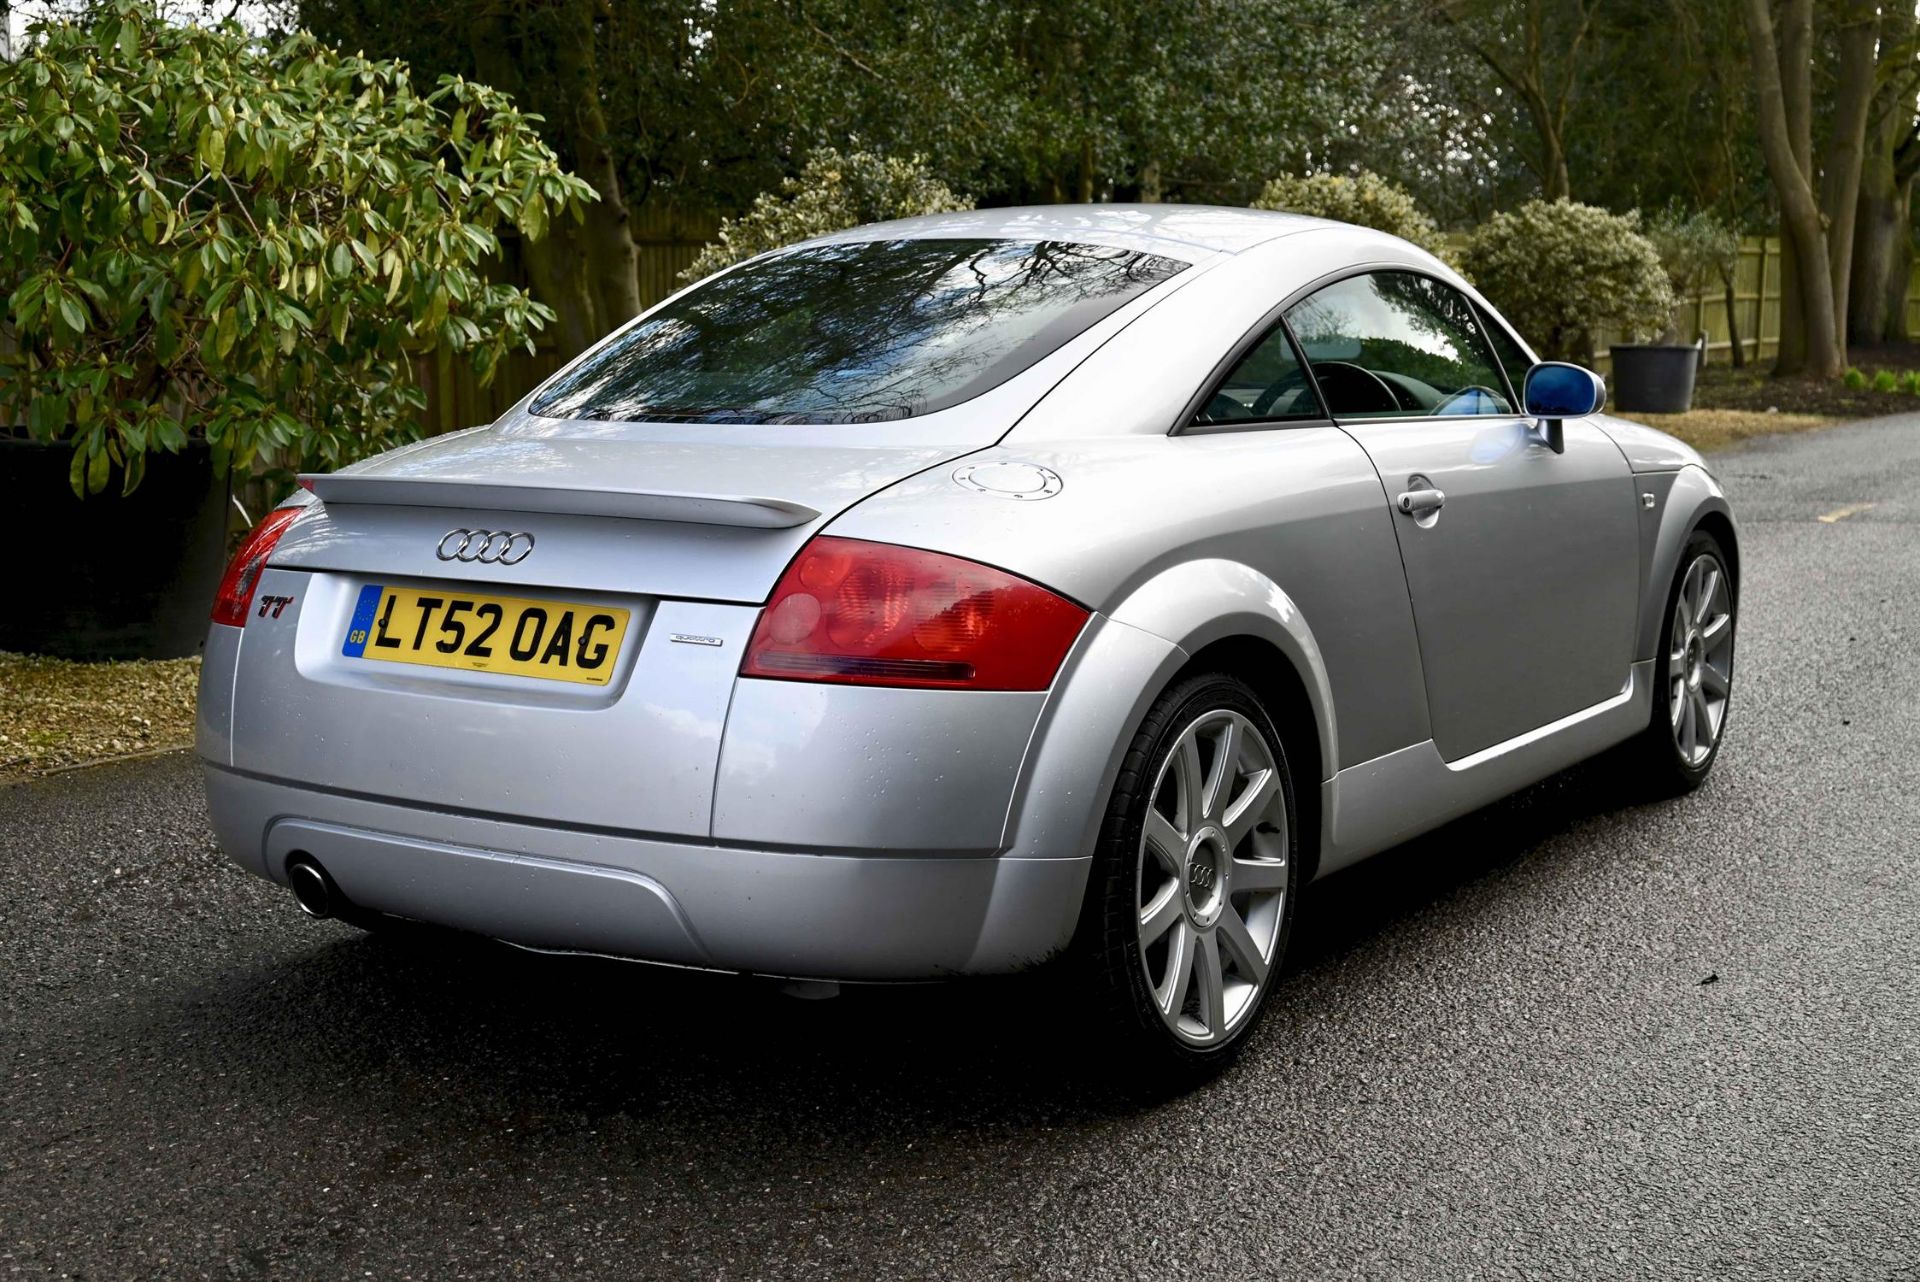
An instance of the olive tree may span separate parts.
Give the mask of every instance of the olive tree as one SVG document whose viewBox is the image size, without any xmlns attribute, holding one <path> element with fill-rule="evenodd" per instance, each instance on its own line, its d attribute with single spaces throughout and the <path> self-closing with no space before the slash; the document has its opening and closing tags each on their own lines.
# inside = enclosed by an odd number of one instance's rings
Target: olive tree
<svg viewBox="0 0 1920 1282">
<path fill-rule="evenodd" d="M 1617 215 L 1603 209 L 1567 201 L 1536 200 L 1495 216 L 1470 234 L 1463 257 L 1463 268 L 1500 311 L 1523 332 L 1545 359 L 1573 359 L 1592 365 L 1596 334 L 1611 330 L 1629 341 L 1646 341 L 1659 335 L 1668 323 L 1673 305 L 1673 291 L 1657 250 L 1641 231 L 1638 213 Z"/>
<path fill-rule="evenodd" d="M 412 380 L 412 357 L 438 347 L 459 353 L 485 378 L 510 346 L 527 345 L 553 314 L 521 290 L 486 279 L 504 226 L 537 240 L 553 219 L 578 216 L 592 189 L 563 172 L 527 116 L 496 90 L 454 77 L 418 94 L 404 65 L 345 55 L 302 34 L 267 47 L 231 24 L 210 28 L 166 24 L 144 0 L 118 0 L 77 21 L 42 25 L 17 61 L 0 64 L 0 295 L 6 299 L 0 346 L 0 405 L 41 441 L 70 441 L 75 492 L 100 492 L 117 471 L 123 491 L 139 485 L 148 453 L 206 440 L 217 467 L 249 468 L 264 451 L 307 466 L 332 467 L 412 437 L 423 396 Z"/>
<path fill-rule="evenodd" d="M 922 157 L 886 157 L 862 150 L 844 154 L 830 148 L 811 152 L 797 177 L 783 180 L 778 193 L 762 193 L 744 215 L 723 221 L 715 242 L 707 246 L 680 276 L 683 281 L 697 280 L 741 260 L 798 241 L 869 222 L 973 208 L 973 203 L 930 175 Z"/>
<path fill-rule="evenodd" d="M 1645 233 L 1657 252 L 1676 300 L 1701 294 L 1711 280 L 1719 280 L 1732 295 L 1739 254 L 1739 235 L 1708 210 L 1682 216 L 1677 210 L 1658 213 L 1647 222 Z M 1677 325 L 1670 323 L 1662 334 L 1667 341 L 1678 341 Z M 1727 314 L 1730 327 L 1737 322 L 1736 310 L 1729 304 Z M 1738 350 L 1738 332 L 1733 334 L 1733 349 Z"/>
</svg>

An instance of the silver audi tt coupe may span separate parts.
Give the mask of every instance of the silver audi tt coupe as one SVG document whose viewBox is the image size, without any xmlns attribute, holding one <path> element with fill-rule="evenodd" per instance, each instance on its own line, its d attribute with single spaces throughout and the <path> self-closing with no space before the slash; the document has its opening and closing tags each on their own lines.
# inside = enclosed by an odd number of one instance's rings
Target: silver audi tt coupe
<svg viewBox="0 0 1920 1282">
<path fill-rule="evenodd" d="M 316 913 L 371 927 L 436 922 L 527 946 L 799 979 L 885 982 L 1019 970 L 1053 960 L 1142 1063 L 1175 1070 L 1217 1065 L 1248 1037 L 1278 972 L 1303 885 L 1608 748 L 1651 786 L 1689 789 L 1711 770 L 1728 713 L 1740 561 L 1729 503 L 1696 452 L 1657 431 L 1602 414 L 1601 380 L 1576 366 L 1545 363 L 1456 272 L 1400 239 L 1340 224 L 1232 208 L 1092 206 L 964 212 L 859 228 L 755 258 L 673 296 L 585 353 L 492 425 L 432 439 L 317 477 L 247 537 L 220 591 L 207 644 L 197 729 L 213 819 L 225 850 Z"/>
</svg>

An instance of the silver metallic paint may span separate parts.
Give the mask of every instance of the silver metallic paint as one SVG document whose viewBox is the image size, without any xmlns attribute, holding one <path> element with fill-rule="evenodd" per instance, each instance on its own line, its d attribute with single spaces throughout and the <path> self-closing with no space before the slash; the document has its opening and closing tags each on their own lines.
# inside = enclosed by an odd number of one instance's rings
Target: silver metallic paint
<svg viewBox="0 0 1920 1282">
<path fill-rule="evenodd" d="M 1458 759 L 1595 704 L 1621 690 L 1631 661 L 1639 580 L 1636 493 L 1624 459 L 1609 439 L 1590 424 L 1568 420 L 1561 454 L 1534 439 L 1525 419 L 1487 417 L 1476 419 L 1386 420 L 1346 423 L 1346 430 L 1366 448 L 1390 496 L 1428 486 L 1445 492 L 1446 504 L 1423 518 L 1397 514 L 1395 526 L 1415 621 L 1433 737 L 1445 759 Z"/>
<path fill-rule="evenodd" d="M 869 426 L 562 423 L 511 410 L 497 425 L 424 442 L 358 466 L 347 474 L 427 483 L 401 492 L 426 503 L 435 484 L 539 483 L 627 496 L 747 496 L 821 515 L 785 528 L 358 502 L 324 503 L 284 539 L 260 590 L 297 597 L 282 619 L 210 631 L 198 733 L 217 836 L 239 862 L 277 880 L 296 839 L 311 843 L 350 898 L 523 942 L 786 975 L 877 980 L 1023 968 L 1064 947 L 1076 919 L 1094 842 L 1125 746 L 1157 693 L 1212 640 L 1257 636 L 1301 678 L 1321 759 L 1319 872 L 1334 870 L 1592 754 L 1648 724 L 1650 659 L 1680 547 L 1704 513 L 1731 513 L 1695 453 L 1661 434 L 1605 415 L 1566 426 L 1589 444 L 1603 432 L 1620 457 L 1624 531 L 1600 539 L 1628 563 L 1603 575 L 1635 659 L 1592 704 L 1447 762 L 1435 741 L 1422 658 L 1389 491 L 1353 433 L 1328 424 L 1178 435 L 1182 413 L 1234 347 L 1312 283 L 1365 264 L 1423 270 L 1473 291 L 1430 255 L 1378 233 L 1251 211 L 1105 206 L 1073 209 L 974 211 L 840 232 L 836 237 L 1051 235 L 1155 250 L 1195 264 L 992 393 L 935 415 Z M 775 579 L 801 545 L 819 531 L 931 548 L 1005 567 L 1070 596 L 1095 611 L 1050 691 L 1029 696 L 885 690 L 734 679 L 745 637 Z M 559 691 L 547 684 L 337 658 L 350 585 L 410 577 L 570 598 L 600 593 L 637 611 L 630 649 L 612 686 Z M 540 552 L 518 567 L 443 565 L 431 548 L 452 525 L 532 530 Z M 953 481 L 960 464 L 1032 463 L 1061 478 L 1046 502 L 1010 503 Z M 530 764 L 525 778 L 493 785 L 501 756 Z M 672 645 L 674 632 L 721 638 L 719 647 Z M 365 500 L 394 490 L 347 486 Z"/>
<path fill-rule="evenodd" d="M 1646 726 L 1652 709 L 1652 663 L 1634 663 L 1628 684 L 1611 699 L 1461 760 L 1448 762 L 1430 739 L 1341 772 L 1328 787 L 1327 824 L 1319 872 L 1323 876 L 1432 829 L 1619 743 Z"/>
<path fill-rule="evenodd" d="M 195 752 L 203 760 L 222 765 L 232 765 L 233 692 L 238 670 L 238 660 L 244 629 L 212 623 L 203 652 L 201 678 L 198 687 L 195 724 Z"/>
<path fill-rule="evenodd" d="M 242 864 L 284 885 L 286 855 L 299 848 L 319 856 L 349 899 L 370 907 L 478 930 L 527 946 L 671 960 L 686 958 L 689 938 L 699 951 L 683 964 L 786 976 L 896 981 L 1025 969 L 1059 952 L 1071 934 L 1088 860 L 1011 857 L 931 859 L 753 850 L 524 824 L 316 792 L 211 766 L 205 778 L 219 841 Z M 610 922 L 601 902 L 612 894 L 635 911 Z M 590 924 L 591 935 L 573 934 L 576 920 Z M 664 910 L 661 892 L 678 911 Z"/>
<path fill-rule="evenodd" d="M 728 843 L 902 852 L 955 851 L 990 854 L 999 850 L 1015 777 L 1046 696 L 1044 692 L 912 690 L 776 680 L 740 680 L 735 687 L 712 807 L 712 836 Z"/>
<path fill-rule="evenodd" d="M 1021 458 L 1047 465 L 1067 479 L 1061 494 L 1043 503 L 1011 505 L 967 491 L 938 472 L 913 477 L 861 504 L 830 528 L 834 534 L 907 543 L 1006 566 L 1115 618 L 1129 618 L 1127 602 L 1156 577 L 1194 562 L 1229 561 L 1282 588 L 1296 622 L 1283 624 L 1278 607 L 1259 603 L 1267 588 L 1250 587 L 1253 605 L 1215 589 L 1217 574 L 1194 590 L 1176 618 L 1155 606 L 1151 625 L 1176 644 L 1196 648 L 1228 634 L 1225 615 L 1264 614 L 1268 639 L 1308 632 L 1317 637 L 1338 732 L 1324 744 L 1324 760 L 1349 765 L 1429 736 L 1417 640 L 1387 498 L 1363 450 L 1344 431 L 1326 426 L 1185 436 L 1135 435 L 1027 442 L 1022 431 L 974 459 Z"/>
<path fill-rule="evenodd" d="M 1648 557 L 1648 574 L 1640 608 L 1636 657 L 1652 659 L 1657 652 L 1660 632 L 1666 615 L 1667 598 L 1679 570 L 1685 542 L 1707 515 L 1724 519 L 1737 533 L 1737 526 L 1723 489 L 1703 466 L 1689 465 L 1672 474 L 1664 499 L 1657 510 L 1660 520 Z M 1736 603 L 1740 594 L 1737 575 L 1734 592 Z"/>
<path fill-rule="evenodd" d="M 259 590 L 297 597 L 279 620 L 252 620 L 246 631 L 235 699 L 233 762 L 248 772 L 359 795 L 387 797 L 439 808 L 632 831 L 706 837 L 721 736 L 741 650 L 758 614 L 754 607 L 622 597 L 609 601 L 634 611 L 625 650 L 608 686 L 600 687 L 343 657 L 339 651 L 361 579 L 268 569 Z M 672 645 L 674 631 L 720 636 L 728 643 L 720 648 Z"/>
<path fill-rule="evenodd" d="M 460 583 L 517 594 L 524 587 L 542 586 L 573 591 L 751 603 L 763 603 L 780 573 L 810 535 L 813 527 L 766 529 L 674 522 L 645 522 L 573 515 L 515 514 L 516 527 L 534 532 L 540 552 L 516 566 L 442 562 L 434 555 L 438 540 L 453 524 L 484 525 L 487 512 L 463 508 L 444 509 L 321 504 L 285 535 L 271 560 L 276 568 L 334 572 L 380 579 L 411 578 Z"/>
</svg>

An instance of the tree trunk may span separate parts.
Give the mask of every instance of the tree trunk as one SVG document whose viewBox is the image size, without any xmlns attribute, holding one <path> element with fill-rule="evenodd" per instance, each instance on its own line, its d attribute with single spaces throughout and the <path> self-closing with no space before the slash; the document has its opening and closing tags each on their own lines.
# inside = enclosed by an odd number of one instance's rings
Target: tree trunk
<svg viewBox="0 0 1920 1282">
<path fill-rule="evenodd" d="M 1916 173 L 1920 171 L 1920 129 L 1915 126 L 1916 86 L 1906 79 L 1885 80 L 1874 96 L 1853 222 L 1854 241 L 1846 312 L 1849 336 L 1852 341 L 1875 343 L 1901 341 L 1907 337 L 1906 302 L 1912 259 L 1910 196 Z M 1881 15 L 1882 47 L 1905 48 L 1920 34 L 1920 23 L 1912 14 L 1891 9 Z"/>
<path fill-rule="evenodd" d="M 601 99 L 601 86 L 595 44 L 593 0 L 571 0 L 566 25 L 556 39 L 554 66 L 568 109 L 567 128 L 577 174 L 591 184 L 601 197 L 587 208 L 581 238 L 585 270 L 595 301 L 596 321 L 601 335 L 619 326 L 640 312 L 637 254 Z"/>
<path fill-rule="evenodd" d="M 1544 92 L 1534 80 L 1522 80 L 1522 97 L 1535 131 L 1541 153 L 1540 176 L 1544 198 L 1551 201 L 1571 198 L 1570 174 L 1563 135 L 1555 122 L 1555 113 Z M 1532 72 L 1539 74 L 1537 66 Z"/>
<path fill-rule="evenodd" d="M 1879 20 L 1873 0 L 1850 0 L 1840 17 L 1838 70 L 1830 129 L 1830 142 L 1822 161 L 1821 210 L 1827 229 L 1827 252 L 1837 345 L 1843 353 L 1848 343 L 1849 292 L 1856 209 L 1861 182 L 1867 128 L 1876 79 L 1875 55 Z"/>
<path fill-rule="evenodd" d="M 1139 198 L 1142 203 L 1161 203 L 1164 197 L 1164 186 L 1162 168 L 1158 160 L 1145 162 L 1140 172 L 1139 183 Z"/>
<path fill-rule="evenodd" d="M 1770 0 L 1744 0 L 1743 11 L 1748 32 L 1760 139 L 1767 169 L 1780 204 L 1784 271 L 1780 350 L 1774 371 L 1776 375 L 1805 373 L 1824 378 L 1838 378 L 1846 364 L 1836 317 L 1826 229 L 1814 186 L 1811 151 L 1811 28 L 1812 0 L 1788 0 L 1783 4 L 1780 40 L 1776 43 Z"/>
<path fill-rule="evenodd" d="M 1891 294 L 1896 244 L 1907 239 L 1906 202 L 1895 188 L 1890 158 L 1871 156 L 1859 191 L 1854 222 L 1854 244 L 1848 302 L 1848 330 L 1852 341 L 1872 343 L 1887 341 L 1891 318 Z"/>
<path fill-rule="evenodd" d="M 554 338 L 562 358 L 571 358 L 639 311 L 637 257 L 599 97 L 592 0 L 568 0 L 564 12 L 537 16 L 564 18 L 556 27 L 549 20 L 530 27 L 531 13 L 513 6 L 478 6 L 468 31 L 477 73 L 484 81 L 526 100 L 523 66 L 551 65 L 554 69 L 550 93 L 564 105 L 548 121 L 549 140 L 599 194 L 581 224 L 566 216 L 548 217 L 545 237 L 536 242 L 522 236 L 518 242 L 534 296 L 556 310 Z M 534 40 L 551 40 L 551 49 L 540 54 L 525 47 Z"/>
<path fill-rule="evenodd" d="M 581 230 L 568 219 L 550 224 L 547 235 L 539 242 L 518 239 L 522 260 L 527 269 L 534 297 L 554 309 L 556 318 L 553 335 L 561 359 L 571 359 L 594 342 L 611 327 L 602 323 L 575 234 Z"/>
<path fill-rule="evenodd" d="M 1910 341 L 1908 297 L 1914 264 L 1914 250 L 1912 238 L 1905 230 L 1910 226 L 1913 183 L 1911 177 L 1898 196 L 1898 222 L 1901 232 L 1894 240 L 1893 266 L 1888 274 L 1885 294 L 1888 317 L 1882 332 L 1882 340 L 1891 343 L 1902 343 Z"/>
<path fill-rule="evenodd" d="M 1804 373 L 1807 365 L 1807 328 L 1803 305 L 1803 292 L 1799 264 L 1802 256 L 1783 222 L 1780 231 L 1780 283 L 1779 324 L 1773 370 L 1775 377 Z"/>
</svg>

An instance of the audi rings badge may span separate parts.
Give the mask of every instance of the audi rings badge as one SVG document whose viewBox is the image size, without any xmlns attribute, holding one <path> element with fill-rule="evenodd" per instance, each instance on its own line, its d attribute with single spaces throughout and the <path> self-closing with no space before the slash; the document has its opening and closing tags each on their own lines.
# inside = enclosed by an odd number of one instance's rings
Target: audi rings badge
<svg viewBox="0 0 1920 1282">
<path fill-rule="evenodd" d="M 436 555 L 439 560 L 512 566 L 524 560 L 534 548 L 535 540 L 533 533 L 456 528 L 444 535 L 437 546 Z"/>
</svg>

